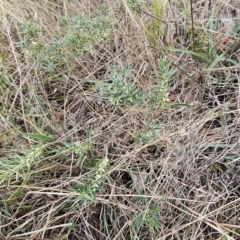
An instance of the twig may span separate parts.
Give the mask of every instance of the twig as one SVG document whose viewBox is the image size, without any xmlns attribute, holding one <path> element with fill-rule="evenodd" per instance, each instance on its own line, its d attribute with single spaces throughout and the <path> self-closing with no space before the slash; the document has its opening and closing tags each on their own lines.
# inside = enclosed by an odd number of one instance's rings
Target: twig
<svg viewBox="0 0 240 240">
<path fill-rule="evenodd" d="M 192 0 L 190 0 L 190 6 L 191 10 L 190 8 L 191 14 L 191 21 L 192 35 L 192 50 L 196 49 L 195 48 L 195 31 L 194 27 L 193 12 L 193 7 Z"/>
</svg>

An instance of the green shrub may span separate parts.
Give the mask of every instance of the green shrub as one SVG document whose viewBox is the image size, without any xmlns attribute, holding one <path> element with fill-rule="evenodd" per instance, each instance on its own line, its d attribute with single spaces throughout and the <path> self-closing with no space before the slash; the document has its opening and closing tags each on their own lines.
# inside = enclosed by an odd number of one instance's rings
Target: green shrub
<svg viewBox="0 0 240 240">
<path fill-rule="evenodd" d="M 56 32 L 53 40 L 49 43 L 44 42 L 41 38 L 41 29 L 38 25 L 28 22 L 24 23 L 21 27 L 21 38 L 20 45 L 25 51 L 25 53 L 36 61 L 40 68 L 42 70 L 46 72 L 52 72 L 58 67 L 64 64 L 71 68 L 71 62 L 72 56 L 79 57 L 86 51 L 90 49 L 93 45 L 107 37 L 108 33 L 109 34 L 112 23 L 109 18 L 97 16 L 90 18 L 84 15 L 80 15 L 69 19 L 65 17 L 61 19 L 62 27 L 62 32 Z"/>
<path fill-rule="evenodd" d="M 127 82 L 127 78 L 130 74 L 131 71 L 129 66 L 127 64 L 123 69 L 122 71 L 116 67 L 113 67 L 113 68 L 108 78 L 108 81 L 102 85 L 103 98 L 107 100 L 109 105 L 117 106 L 124 105 L 135 104 L 139 104 L 143 102 L 144 98 L 144 94 L 137 90 L 133 82 Z"/>
<path fill-rule="evenodd" d="M 154 106 L 162 105 L 166 104 L 169 100 L 170 86 L 170 84 L 172 80 L 173 75 L 177 72 L 177 69 L 175 68 L 171 68 L 171 64 L 169 60 L 165 57 L 163 57 L 159 59 L 159 73 L 158 77 L 155 81 L 155 85 L 153 85 L 152 93 L 150 97 L 151 102 L 153 105 Z"/>
</svg>

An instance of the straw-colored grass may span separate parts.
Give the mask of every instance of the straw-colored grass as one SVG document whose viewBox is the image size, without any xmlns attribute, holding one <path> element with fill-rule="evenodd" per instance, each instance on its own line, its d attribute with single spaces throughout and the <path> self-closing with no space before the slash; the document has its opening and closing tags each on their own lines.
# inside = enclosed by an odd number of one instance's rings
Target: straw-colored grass
<svg viewBox="0 0 240 240">
<path fill-rule="evenodd" d="M 112 239 L 211 240 L 240 239 L 240 141 L 240 123 L 239 34 L 240 13 L 236 1 L 193 1 L 193 12 L 190 7 L 190 1 L 145 1 L 133 0 L 99 1 L 75 0 L 17 1 L 3 0 L 0 5 L 1 14 L 0 117 L 0 239 L 49 239 L 53 240 L 80 239 Z"/>
</svg>

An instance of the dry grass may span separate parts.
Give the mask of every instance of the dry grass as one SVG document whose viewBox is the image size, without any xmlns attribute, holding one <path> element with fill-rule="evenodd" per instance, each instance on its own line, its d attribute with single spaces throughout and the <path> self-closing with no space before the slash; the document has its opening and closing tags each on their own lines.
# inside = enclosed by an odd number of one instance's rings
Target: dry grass
<svg viewBox="0 0 240 240">
<path fill-rule="evenodd" d="M 0 129 L 0 239 L 116 239 L 213 240 L 240 239 L 240 188 L 240 147 L 239 143 L 240 127 L 239 30 L 240 14 L 237 1 L 211 1 L 211 6 L 200 0 L 193 1 L 195 33 L 195 47 L 191 43 L 191 14 L 188 1 L 151 1 L 129 1 L 125 0 L 111 1 L 79 1 L 75 0 L 19 1 L 2 0 L 1 5 L 1 25 Z M 84 35 L 71 28 L 74 21 L 64 26 L 62 22 L 80 15 L 89 20 L 100 17 L 96 24 L 107 19 L 111 21 L 111 27 L 97 33 L 95 24 L 87 41 L 83 54 L 77 54 L 79 43 L 71 45 Z M 39 26 L 39 35 L 26 38 L 26 22 Z"/>
</svg>

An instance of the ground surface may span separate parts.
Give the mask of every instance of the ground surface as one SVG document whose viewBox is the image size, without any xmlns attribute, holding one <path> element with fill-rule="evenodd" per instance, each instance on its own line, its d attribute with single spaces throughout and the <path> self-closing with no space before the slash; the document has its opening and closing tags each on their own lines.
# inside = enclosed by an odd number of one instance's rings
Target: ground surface
<svg viewBox="0 0 240 240">
<path fill-rule="evenodd" d="M 144 1 L 131 0 L 103 1 L 74 0 L 18 1 L 2 0 L 1 5 L 1 20 L 0 131 L 0 239 L 51 239 L 55 240 L 76 239 L 122 239 L 211 240 L 240 239 L 240 188 L 240 122 L 239 33 L 240 13 L 237 1 L 193 1 L 192 12 L 189 1 Z"/>
</svg>

